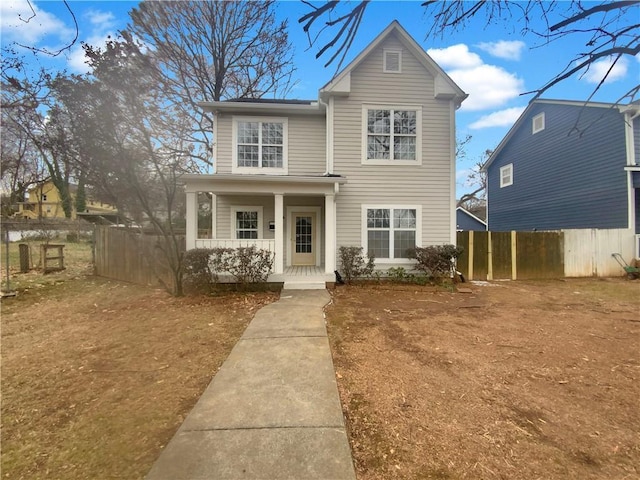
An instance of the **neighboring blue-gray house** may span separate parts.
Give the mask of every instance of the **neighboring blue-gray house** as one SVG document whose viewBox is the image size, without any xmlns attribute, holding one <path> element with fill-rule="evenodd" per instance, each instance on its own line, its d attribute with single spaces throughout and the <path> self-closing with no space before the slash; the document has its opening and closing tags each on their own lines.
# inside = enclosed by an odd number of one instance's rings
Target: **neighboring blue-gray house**
<svg viewBox="0 0 640 480">
<path fill-rule="evenodd" d="M 462 207 L 457 207 L 456 212 L 456 217 L 457 231 L 483 231 L 487 230 L 487 226 L 485 222 L 481 219 L 473 214 Z"/>
<path fill-rule="evenodd" d="M 493 153 L 484 168 L 487 173 L 487 191 L 488 201 L 487 222 L 490 231 L 516 231 L 575 229 L 629 229 L 640 235 L 640 170 L 640 102 L 625 105 L 572 101 L 539 99 L 531 102 Z"/>
</svg>

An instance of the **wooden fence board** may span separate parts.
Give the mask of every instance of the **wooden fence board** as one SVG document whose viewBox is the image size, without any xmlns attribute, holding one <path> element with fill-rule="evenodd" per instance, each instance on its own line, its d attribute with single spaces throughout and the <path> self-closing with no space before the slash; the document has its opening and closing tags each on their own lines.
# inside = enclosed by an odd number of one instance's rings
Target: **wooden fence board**
<svg viewBox="0 0 640 480">
<path fill-rule="evenodd" d="M 563 234 L 561 232 L 517 232 L 517 264 L 518 278 L 523 279 L 550 278 L 564 278 Z"/>
<path fill-rule="evenodd" d="M 510 279 L 512 275 L 511 254 L 511 232 L 491 232 L 492 258 L 492 263 L 493 279 Z"/>
<path fill-rule="evenodd" d="M 174 286 L 173 276 L 165 256 L 161 248 L 164 241 L 163 237 L 126 229 L 110 227 L 98 227 L 95 232 L 95 275 L 145 285 L 156 285 L 162 282 L 170 288 Z M 184 250 L 185 246 L 184 236 L 179 236 L 180 247 Z"/>
</svg>

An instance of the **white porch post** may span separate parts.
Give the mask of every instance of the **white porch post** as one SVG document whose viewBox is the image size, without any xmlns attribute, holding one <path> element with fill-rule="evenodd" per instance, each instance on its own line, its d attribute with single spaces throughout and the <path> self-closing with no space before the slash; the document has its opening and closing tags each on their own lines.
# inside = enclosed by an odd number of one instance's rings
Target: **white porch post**
<svg viewBox="0 0 640 480">
<path fill-rule="evenodd" d="M 336 236 L 335 221 L 336 217 L 335 212 L 335 194 L 326 194 L 325 197 L 325 274 L 331 274 L 335 271 L 336 243 Z"/>
<path fill-rule="evenodd" d="M 283 198 L 283 194 L 274 194 L 274 206 L 275 216 L 274 220 L 275 226 L 275 248 L 274 271 L 275 274 L 282 274 L 284 271 L 284 217 Z"/>
<path fill-rule="evenodd" d="M 211 238 L 216 240 L 217 236 L 217 197 L 215 193 L 211 193 L 211 216 L 212 214 L 211 223 Z"/>
<path fill-rule="evenodd" d="M 198 235 L 198 204 L 197 206 L 198 199 L 197 192 L 186 192 L 186 246 L 187 250 L 194 249 L 196 240 Z"/>
</svg>

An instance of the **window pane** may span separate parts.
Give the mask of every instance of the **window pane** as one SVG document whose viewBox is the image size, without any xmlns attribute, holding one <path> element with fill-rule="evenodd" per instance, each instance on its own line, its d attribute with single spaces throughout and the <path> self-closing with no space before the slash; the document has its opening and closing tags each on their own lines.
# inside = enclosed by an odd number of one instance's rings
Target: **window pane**
<svg viewBox="0 0 640 480">
<path fill-rule="evenodd" d="M 283 164 L 283 153 L 282 151 L 283 147 L 275 146 L 264 146 L 262 152 L 262 167 L 281 168 Z"/>
<path fill-rule="evenodd" d="M 394 111 L 394 133 L 399 134 L 407 134 L 416 135 L 416 111 Z"/>
<path fill-rule="evenodd" d="M 377 134 L 390 134 L 390 110 L 368 110 L 368 114 L 367 125 L 368 133 Z"/>
<path fill-rule="evenodd" d="M 258 211 L 238 211 L 236 214 L 236 238 L 241 239 L 258 239 Z"/>
<path fill-rule="evenodd" d="M 262 141 L 263 145 L 283 145 L 283 123 L 262 123 Z"/>
<path fill-rule="evenodd" d="M 368 135 L 368 148 L 367 159 L 390 159 L 390 136 L 372 135 Z"/>
<path fill-rule="evenodd" d="M 243 144 L 257 144 L 259 141 L 259 122 L 238 122 L 238 143 Z"/>
<path fill-rule="evenodd" d="M 256 145 L 238 145 L 238 155 L 237 155 L 239 167 L 259 167 L 259 147 Z"/>
<path fill-rule="evenodd" d="M 390 213 L 388 209 L 367 209 L 367 228 L 390 228 Z"/>
<path fill-rule="evenodd" d="M 374 258 L 389 258 L 389 231 L 368 231 L 368 254 L 376 257 Z"/>
<path fill-rule="evenodd" d="M 394 209 L 394 228 L 401 228 L 405 229 L 409 228 L 414 229 L 416 228 L 416 209 Z"/>
<path fill-rule="evenodd" d="M 394 160 L 416 160 L 416 137 L 394 137 Z"/>
<path fill-rule="evenodd" d="M 409 249 L 415 247 L 415 231 L 394 231 L 394 258 L 408 258 L 407 251 Z"/>
</svg>

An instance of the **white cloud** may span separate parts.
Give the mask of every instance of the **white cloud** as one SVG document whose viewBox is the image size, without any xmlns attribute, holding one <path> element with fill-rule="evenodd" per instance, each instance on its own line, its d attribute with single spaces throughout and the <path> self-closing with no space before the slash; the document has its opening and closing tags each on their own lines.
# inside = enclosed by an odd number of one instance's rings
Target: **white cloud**
<svg viewBox="0 0 640 480">
<path fill-rule="evenodd" d="M 464 69 L 479 66 L 483 64 L 482 60 L 478 54 L 469 51 L 468 46 L 464 44 L 457 44 L 452 46 L 440 49 L 429 49 L 427 52 L 439 66 L 445 69 L 449 68 L 456 69 Z"/>
<path fill-rule="evenodd" d="M 29 46 L 40 47 L 39 43 L 46 38 L 50 41 L 62 43 L 69 41 L 75 34 L 75 29 L 70 27 L 54 15 L 41 9 L 33 2 L 29 3 L 25 0 L 3 0 L 0 4 L 0 28 L 2 32 L 3 44 L 15 41 Z"/>
<path fill-rule="evenodd" d="M 494 127 L 508 127 L 514 124 L 525 109 L 525 107 L 515 107 L 497 111 L 481 117 L 477 120 L 469 125 L 469 129 L 480 129 Z"/>
<path fill-rule="evenodd" d="M 614 61 L 614 57 L 610 57 L 597 61 L 591 64 L 588 69 L 580 77 L 589 83 L 599 83 L 604 77 L 608 73 L 605 83 L 609 83 L 623 78 L 626 76 L 628 69 L 628 60 L 624 57 L 620 58 L 612 68 L 611 67 Z"/>
<path fill-rule="evenodd" d="M 483 63 L 481 57 L 477 54 L 469 51 L 468 47 L 464 43 L 441 49 L 431 49 L 427 52 L 469 96 L 463 103 L 461 109 L 469 111 L 482 110 L 499 107 L 516 97 L 524 90 L 524 83 L 522 79 L 500 67 Z"/>
<path fill-rule="evenodd" d="M 96 10 L 91 9 L 84 13 L 84 17 L 93 25 L 99 28 L 106 29 L 112 29 L 115 25 L 115 17 L 113 13 L 109 12 L 104 12 Z"/>
<path fill-rule="evenodd" d="M 482 42 L 477 45 L 477 47 L 493 56 L 509 60 L 520 60 L 522 52 L 527 45 L 522 41 L 509 41 L 501 40 L 494 42 Z"/>
<path fill-rule="evenodd" d="M 84 43 L 96 47 L 104 47 L 109 39 L 109 37 L 114 38 L 116 37 L 115 29 L 116 25 L 115 16 L 110 12 L 106 12 L 95 10 L 89 10 L 83 13 L 83 17 L 87 20 L 93 29 L 88 38 L 85 39 Z M 67 56 L 69 68 L 73 71 L 79 73 L 88 73 L 91 69 L 86 63 L 86 59 L 84 51 L 80 45 L 76 45 Z"/>
</svg>

